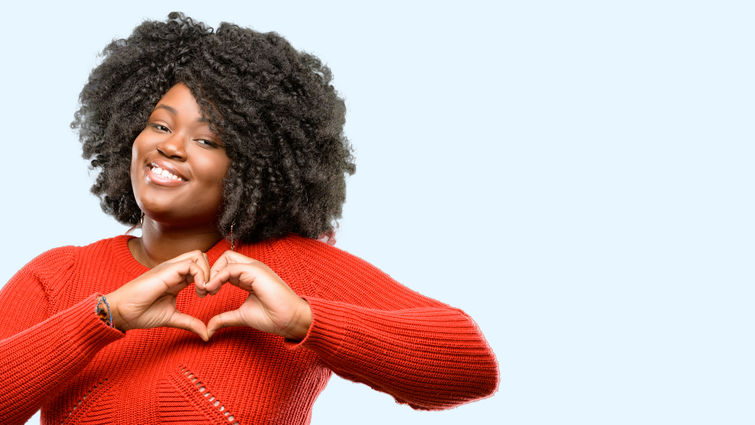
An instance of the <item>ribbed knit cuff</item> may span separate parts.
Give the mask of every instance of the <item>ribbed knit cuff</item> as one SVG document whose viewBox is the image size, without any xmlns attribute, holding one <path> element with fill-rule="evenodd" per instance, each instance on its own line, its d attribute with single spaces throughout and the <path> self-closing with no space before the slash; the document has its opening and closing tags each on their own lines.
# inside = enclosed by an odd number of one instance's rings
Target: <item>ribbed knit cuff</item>
<svg viewBox="0 0 755 425">
<path fill-rule="evenodd" d="M 61 314 L 68 316 L 63 322 L 64 331 L 67 335 L 71 346 L 76 348 L 83 356 L 92 356 L 108 344 L 125 336 L 123 332 L 110 326 L 101 320 L 96 313 L 96 309 L 97 299 L 103 294 L 93 294 L 73 306 Z"/>
<path fill-rule="evenodd" d="M 303 298 L 309 303 L 312 313 L 312 322 L 305 337 L 300 341 L 286 341 L 287 347 L 291 349 L 297 349 L 300 347 L 305 347 L 324 352 L 335 353 L 339 350 L 347 331 L 345 327 L 348 317 L 341 303 L 305 296 Z"/>
</svg>

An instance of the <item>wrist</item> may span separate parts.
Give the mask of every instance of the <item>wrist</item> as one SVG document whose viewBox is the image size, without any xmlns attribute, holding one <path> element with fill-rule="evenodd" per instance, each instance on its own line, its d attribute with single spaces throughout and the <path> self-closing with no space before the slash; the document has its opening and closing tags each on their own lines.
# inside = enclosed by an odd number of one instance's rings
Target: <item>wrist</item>
<svg viewBox="0 0 755 425">
<path fill-rule="evenodd" d="M 113 327 L 112 315 L 110 309 L 109 304 L 105 296 L 99 296 L 96 300 L 95 311 L 100 320 L 107 324 L 108 326 Z"/>
<path fill-rule="evenodd" d="M 117 295 L 113 292 L 104 296 L 109 306 L 110 311 L 110 315 L 112 323 L 112 327 L 122 331 L 123 333 L 129 329 L 122 317 L 118 308 L 118 299 Z"/>
<path fill-rule="evenodd" d="M 288 340 L 300 341 L 304 339 L 308 333 L 312 323 L 312 313 L 308 302 L 302 298 L 301 306 L 297 315 L 297 320 L 295 320 L 293 325 L 284 336 Z"/>
</svg>

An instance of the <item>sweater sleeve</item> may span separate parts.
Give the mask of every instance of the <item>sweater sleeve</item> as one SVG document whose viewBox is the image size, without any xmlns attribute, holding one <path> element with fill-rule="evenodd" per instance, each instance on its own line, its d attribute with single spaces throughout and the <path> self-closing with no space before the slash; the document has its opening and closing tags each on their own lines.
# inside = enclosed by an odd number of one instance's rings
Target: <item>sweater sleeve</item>
<svg viewBox="0 0 755 425">
<path fill-rule="evenodd" d="M 312 282 L 317 289 L 317 296 L 306 297 L 313 314 L 313 322 L 304 340 L 294 347 L 303 346 L 315 351 L 324 363 L 338 375 L 350 380 L 364 383 L 377 390 L 390 394 L 400 403 L 405 403 L 416 409 L 431 410 L 450 408 L 466 402 L 489 396 L 497 390 L 499 377 L 498 366 L 494 355 L 475 322 L 462 311 L 421 295 L 399 284 L 389 276 L 367 262 L 338 249 L 313 240 L 302 241 L 305 251 L 301 255 Z"/>
<path fill-rule="evenodd" d="M 96 293 L 66 309 L 54 314 L 48 290 L 48 284 L 43 277 L 50 270 L 64 282 L 69 275 L 73 262 L 70 247 L 49 251 L 33 260 L 13 276 L 0 292 L 0 380 L 4 387 L 0 395 L 0 417 L 8 424 L 22 424 L 41 408 L 48 394 L 84 368 L 100 349 L 123 336 L 121 332 L 104 324 L 95 313 Z"/>
</svg>

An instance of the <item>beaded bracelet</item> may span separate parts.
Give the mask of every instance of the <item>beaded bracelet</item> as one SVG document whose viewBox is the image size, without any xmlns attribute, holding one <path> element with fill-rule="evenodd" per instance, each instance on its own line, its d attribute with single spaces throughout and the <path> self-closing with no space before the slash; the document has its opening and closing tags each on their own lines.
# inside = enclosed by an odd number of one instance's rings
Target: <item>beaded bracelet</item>
<svg viewBox="0 0 755 425">
<path fill-rule="evenodd" d="M 110 327 L 114 327 L 110 307 L 105 296 L 100 296 L 97 302 L 95 311 L 98 316 L 103 322 L 108 323 Z M 101 308 L 102 304 L 104 304 L 105 308 Z"/>
</svg>

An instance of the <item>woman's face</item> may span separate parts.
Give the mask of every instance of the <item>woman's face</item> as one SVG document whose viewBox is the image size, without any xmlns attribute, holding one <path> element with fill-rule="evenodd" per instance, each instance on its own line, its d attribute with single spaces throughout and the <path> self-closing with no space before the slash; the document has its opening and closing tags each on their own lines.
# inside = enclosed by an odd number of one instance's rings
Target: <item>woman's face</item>
<svg viewBox="0 0 755 425">
<path fill-rule="evenodd" d="M 130 174 L 133 190 L 137 203 L 146 216 L 162 224 L 181 227 L 214 225 L 222 202 L 223 183 L 230 161 L 218 136 L 211 131 L 208 122 L 188 87 L 180 82 L 171 88 L 158 102 L 151 114 L 145 128 L 136 138 L 133 144 Z"/>
</svg>

